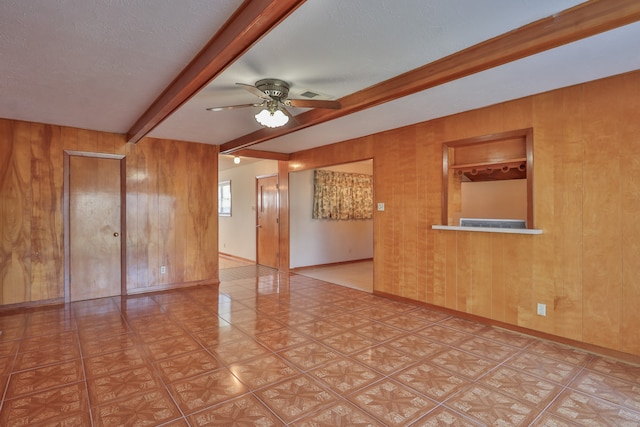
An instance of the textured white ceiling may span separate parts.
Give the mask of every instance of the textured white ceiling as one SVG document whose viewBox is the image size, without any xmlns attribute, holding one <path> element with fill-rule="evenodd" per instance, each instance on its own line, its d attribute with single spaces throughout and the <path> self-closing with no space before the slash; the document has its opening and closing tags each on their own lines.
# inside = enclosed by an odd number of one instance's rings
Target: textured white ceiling
<svg viewBox="0 0 640 427">
<path fill-rule="evenodd" d="M 72 126 L 97 130 L 125 133 L 152 102 L 209 40 L 240 4 L 241 0 L 192 0 L 186 1 L 160 0 L 1 0 L 0 8 L 0 117 Z"/>
<path fill-rule="evenodd" d="M 241 0 L 2 0 L 0 10 L 0 117 L 126 133 L 138 118 L 241 4 Z M 579 4 L 579 0 L 309 0 L 152 132 L 150 136 L 216 144 L 221 144 L 259 129 L 250 109 L 227 110 L 215 113 L 206 111 L 206 107 L 250 103 L 258 99 L 233 83 L 252 83 L 267 76 L 291 82 L 291 98 L 308 89 L 322 94 L 327 98 L 340 98 L 490 38 Z M 331 143 L 623 72 L 640 69 L 640 24 L 634 24 L 396 100 L 358 113 L 258 144 L 251 148 L 287 153 Z M 293 109 L 295 115 L 305 110 Z"/>
</svg>

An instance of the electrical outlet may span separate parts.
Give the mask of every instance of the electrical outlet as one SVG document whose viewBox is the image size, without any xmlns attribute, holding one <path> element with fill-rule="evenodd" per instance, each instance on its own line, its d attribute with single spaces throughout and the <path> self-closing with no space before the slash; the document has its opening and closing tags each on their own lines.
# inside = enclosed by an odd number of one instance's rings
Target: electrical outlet
<svg viewBox="0 0 640 427">
<path fill-rule="evenodd" d="M 160 274 L 166 274 L 166 266 L 161 266 L 160 269 Z"/>
<path fill-rule="evenodd" d="M 540 303 L 538 303 L 537 306 L 537 315 L 542 316 L 546 316 L 546 304 Z"/>
</svg>

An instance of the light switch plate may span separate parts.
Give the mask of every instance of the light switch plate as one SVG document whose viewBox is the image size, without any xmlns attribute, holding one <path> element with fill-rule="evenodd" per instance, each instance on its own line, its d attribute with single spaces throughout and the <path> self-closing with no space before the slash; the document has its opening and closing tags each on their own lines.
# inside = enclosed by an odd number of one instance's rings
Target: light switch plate
<svg viewBox="0 0 640 427">
<path fill-rule="evenodd" d="M 377 210 L 380 211 L 384 211 L 385 209 L 385 204 L 383 203 L 377 203 Z"/>
</svg>

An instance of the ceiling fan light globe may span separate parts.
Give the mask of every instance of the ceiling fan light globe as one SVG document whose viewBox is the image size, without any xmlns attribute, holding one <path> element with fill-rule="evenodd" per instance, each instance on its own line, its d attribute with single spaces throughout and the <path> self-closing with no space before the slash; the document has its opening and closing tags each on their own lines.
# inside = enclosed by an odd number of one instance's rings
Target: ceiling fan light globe
<svg viewBox="0 0 640 427">
<path fill-rule="evenodd" d="M 272 112 L 266 109 L 264 109 L 254 116 L 256 121 L 263 126 L 273 128 L 284 126 L 289 121 L 289 117 L 280 110 L 278 109 Z"/>
</svg>

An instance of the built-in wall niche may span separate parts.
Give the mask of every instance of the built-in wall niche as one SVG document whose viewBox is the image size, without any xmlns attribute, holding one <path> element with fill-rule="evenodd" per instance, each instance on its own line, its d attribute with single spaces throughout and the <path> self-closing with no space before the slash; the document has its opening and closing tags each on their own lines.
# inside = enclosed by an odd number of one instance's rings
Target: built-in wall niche
<svg viewBox="0 0 640 427">
<path fill-rule="evenodd" d="M 525 220 L 527 229 L 534 229 L 533 220 L 533 130 L 528 128 L 443 143 L 443 198 L 442 225 L 460 226 L 460 218 L 467 218 Z"/>
</svg>

